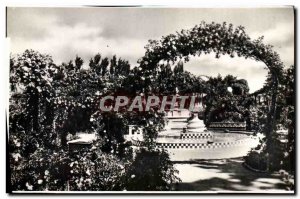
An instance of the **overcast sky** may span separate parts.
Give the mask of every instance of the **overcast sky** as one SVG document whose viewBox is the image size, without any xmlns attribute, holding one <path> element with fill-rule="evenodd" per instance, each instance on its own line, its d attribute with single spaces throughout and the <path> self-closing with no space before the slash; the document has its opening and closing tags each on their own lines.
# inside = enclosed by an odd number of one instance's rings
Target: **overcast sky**
<svg viewBox="0 0 300 199">
<path fill-rule="evenodd" d="M 111 56 L 115 54 L 119 57 L 129 60 L 133 66 L 137 65 L 137 60 L 144 55 L 144 47 L 149 39 L 159 39 L 163 36 L 184 29 L 191 28 L 203 20 L 209 23 L 213 21 L 221 23 L 225 21 L 236 26 L 241 25 L 245 27 L 248 34 L 254 40 L 263 34 L 265 43 L 273 45 L 275 50 L 279 53 L 282 60 L 286 66 L 294 64 L 294 16 L 292 7 L 276 8 L 213 9 L 185 8 L 8 8 L 7 17 L 7 33 L 11 41 L 11 50 L 13 54 L 21 53 L 26 49 L 32 49 L 52 55 L 56 64 L 68 61 L 78 55 L 84 59 L 86 66 L 91 57 L 99 52 L 104 56 Z M 228 56 L 223 56 L 219 59 L 215 59 L 215 55 L 211 54 L 195 58 L 184 65 L 185 69 L 197 75 L 206 75 L 213 76 L 231 74 L 248 80 L 251 93 L 262 87 L 267 73 L 263 63 L 252 60 L 237 57 L 232 59 Z"/>
</svg>

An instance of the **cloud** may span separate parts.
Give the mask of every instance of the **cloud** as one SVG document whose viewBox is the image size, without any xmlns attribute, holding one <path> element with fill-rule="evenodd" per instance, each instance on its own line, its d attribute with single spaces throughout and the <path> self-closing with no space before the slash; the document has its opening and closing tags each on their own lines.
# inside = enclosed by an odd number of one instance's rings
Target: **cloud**
<svg viewBox="0 0 300 199">
<path fill-rule="evenodd" d="M 50 28 L 58 22 L 58 17 L 47 15 L 46 13 L 42 16 L 39 15 L 36 10 L 25 10 L 18 8 L 9 8 L 7 14 L 7 32 L 9 37 L 12 38 L 21 38 L 25 40 L 29 39 L 30 40 L 41 40 L 47 37 L 49 32 L 49 28 Z"/>
<path fill-rule="evenodd" d="M 294 22 L 292 19 L 291 21 L 284 23 L 277 23 L 274 28 L 267 29 L 264 31 L 257 32 L 259 31 L 257 31 L 250 34 L 251 38 L 258 38 L 258 37 L 263 35 L 265 39 L 262 41 L 266 44 L 270 44 L 274 46 L 274 50 L 279 54 L 281 59 L 287 67 L 294 64 Z"/>
<path fill-rule="evenodd" d="M 285 44 L 286 44 L 290 45 L 294 43 L 293 41 L 294 35 L 294 28 L 293 21 L 292 21 L 288 23 L 280 23 L 276 24 L 274 28 L 267 29 L 264 31 L 257 31 L 250 34 L 253 38 L 257 38 L 262 35 L 264 36 L 264 41 L 267 43 L 269 43 L 275 46 L 279 46 Z"/>
<path fill-rule="evenodd" d="M 143 55 L 144 51 L 144 46 L 148 40 L 134 39 L 114 39 L 112 38 L 108 39 L 102 36 L 103 29 L 99 26 L 89 26 L 83 23 L 79 23 L 73 26 L 59 24 L 57 20 L 52 19 L 50 24 L 48 21 L 47 36 L 43 35 L 43 39 L 35 37 L 24 37 L 21 35 L 15 36 L 12 40 L 12 47 L 11 51 L 15 53 L 21 53 L 28 49 L 32 49 L 52 55 L 57 64 L 73 59 L 77 55 L 83 57 L 86 65 L 90 58 L 99 52 L 104 56 L 111 56 L 115 54 L 119 57 L 128 58 L 132 64 L 136 64 L 137 59 Z M 41 23 L 44 19 L 34 24 L 34 26 Z M 36 29 L 39 29 L 38 25 Z"/>
<path fill-rule="evenodd" d="M 260 89 L 265 81 L 268 70 L 265 69 L 265 64 L 251 59 L 246 59 L 242 57 L 238 57 L 232 58 L 228 55 L 224 55 L 217 59 L 216 60 L 215 55 L 216 54 L 212 53 L 207 55 L 202 55 L 199 57 L 192 58 L 189 62 L 184 65 L 186 70 L 193 73 L 197 75 L 206 75 L 215 77 L 220 73 L 224 78 L 227 74 L 231 74 L 238 77 L 238 79 L 246 79 L 250 88 L 250 92 Z"/>
<path fill-rule="evenodd" d="M 285 8 L 271 9 L 267 8 L 263 9 L 190 9 L 126 8 L 9 8 L 7 20 L 8 35 L 11 39 L 11 53 L 21 53 L 26 49 L 32 49 L 52 55 L 55 63 L 67 62 L 77 55 L 84 59 L 84 65 L 88 65 L 89 59 L 97 53 L 107 56 L 116 55 L 130 61 L 131 65 L 137 65 L 137 60 L 145 54 L 144 46 L 148 43 L 148 39 L 158 39 L 163 36 L 185 28 L 190 28 L 204 20 L 208 23 L 212 21 L 221 23 L 226 21 L 235 25 L 242 25 L 246 27 L 246 31 L 252 39 L 265 35 L 264 43 L 272 44 L 286 66 L 294 64 L 294 29 L 293 10 Z M 229 74 L 248 80 L 251 92 L 263 86 L 267 71 L 262 63 L 237 57 L 233 59 L 226 55 L 216 60 L 214 53 L 196 58 L 185 64 L 185 68 L 195 74 L 201 74 L 215 76 Z"/>
</svg>

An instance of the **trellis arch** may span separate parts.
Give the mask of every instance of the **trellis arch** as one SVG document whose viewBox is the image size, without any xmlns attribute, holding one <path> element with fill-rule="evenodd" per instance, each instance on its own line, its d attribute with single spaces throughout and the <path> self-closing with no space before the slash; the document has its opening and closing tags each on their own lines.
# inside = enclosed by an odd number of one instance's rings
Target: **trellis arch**
<svg viewBox="0 0 300 199">
<path fill-rule="evenodd" d="M 272 93 L 272 103 L 267 118 L 267 122 L 265 130 L 268 138 L 271 138 L 272 131 L 274 130 L 276 111 L 276 104 L 279 76 L 282 74 L 283 64 L 278 54 L 273 50 L 271 45 L 267 45 L 263 44 L 263 36 L 253 41 L 245 32 L 245 28 L 241 26 L 234 28 L 232 24 L 228 24 L 225 22 L 221 24 L 213 22 L 209 24 L 202 22 L 191 29 L 178 32 L 165 36 L 160 40 L 149 40 L 149 44 L 145 46 L 146 51 L 144 56 L 139 61 L 140 66 L 145 71 L 144 75 L 146 79 L 155 71 L 161 60 L 174 62 L 180 59 L 184 59 L 186 63 L 189 59 L 189 56 L 201 56 L 202 53 L 207 54 L 214 52 L 217 59 L 222 55 L 228 54 L 232 58 L 235 56 L 254 59 L 254 60 L 263 62 L 269 70 L 272 76 L 272 81 L 270 86 Z M 268 143 L 267 146 L 272 147 L 272 143 Z M 271 142 L 272 139 L 267 139 L 267 142 Z"/>
</svg>

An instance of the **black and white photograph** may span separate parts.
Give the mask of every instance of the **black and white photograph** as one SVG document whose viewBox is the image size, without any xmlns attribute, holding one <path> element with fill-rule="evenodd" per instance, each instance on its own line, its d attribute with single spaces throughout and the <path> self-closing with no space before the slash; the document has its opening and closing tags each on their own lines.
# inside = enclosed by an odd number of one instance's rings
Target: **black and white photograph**
<svg viewBox="0 0 300 199">
<path fill-rule="evenodd" d="M 6 192 L 12 194 L 213 194 L 295 194 L 296 152 L 295 128 L 296 124 L 295 67 L 295 6 L 254 7 L 215 7 L 121 6 L 33 7 L 7 6 L 6 11 L 6 34 L 9 74 L 7 87 L 8 91 L 6 159 Z"/>
</svg>

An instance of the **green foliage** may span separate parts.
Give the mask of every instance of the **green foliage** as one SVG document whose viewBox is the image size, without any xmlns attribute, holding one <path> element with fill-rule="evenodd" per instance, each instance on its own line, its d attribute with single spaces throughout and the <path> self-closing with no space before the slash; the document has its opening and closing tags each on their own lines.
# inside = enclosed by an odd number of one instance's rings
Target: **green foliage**
<svg viewBox="0 0 300 199">
<path fill-rule="evenodd" d="M 219 75 L 218 77 L 214 78 L 211 77 L 206 83 L 206 87 L 205 89 L 207 93 L 206 99 L 206 103 L 205 118 L 207 123 L 214 122 L 240 122 L 247 121 L 248 125 L 250 124 L 250 107 L 253 103 L 252 98 L 248 95 L 249 89 L 248 85 L 246 80 L 241 79 L 237 79 L 237 77 L 233 77 L 232 75 L 228 75 L 223 78 Z M 227 89 L 231 87 L 232 91 Z"/>
<path fill-rule="evenodd" d="M 259 118 L 255 121 L 260 125 L 267 136 L 261 147 L 262 153 L 268 155 L 272 151 L 274 156 L 268 156 L 271 166 L 278 166 L 293 169 L 292 165 L 286 164 L 293 161 L 294 153 L 295 114 L 294 79 L 289 77 L 294 74 L 294 66 L 285 72 L 285 77 L 281 76 L 283 65 L 277 53 L 272 50 L 272 46 L 263 44 L 263 37 L 252 41 L 241 26 L 235 28 L 231 25 L 214 23 L 208 24 L 203 22 L 189 30 L 185 30 L 163 37 L 160 41 L 150 40 L 146 48 L 145 56 L 139 60 L 139 66 L 132 69 L 127 61 L 115 56 L 110 59 L 97 54 L 89 62 L 90 69 L 82 69 L 83 61 L 79 56 L 67 63 L 55 65 L 49 55 L 43 55 L 32 50 L 27 50 L 21 55 L 10 59 L 10 75 L 11 91 L 9 124 L 10 134 L 10 141 L 9 155 L 11 166 L 11 181 L 13 190 L 123 190 L 172 190 L 172 184 L 177 182 L 176 173 L 166 152 L 156 151 L 154 141 L 158 132 L 163 126 L 162 116 L 155 109 L 148 113 L 121 113 L 103 114 L 97 109 L 100 96 L 119 94 L 125 91 L 130 97 L 142 93 L 146 96 L 155 93 L 166 94 L 203 92 L 207 93 L 207 111 L 206 116 L 208 121 L 250 121 L 254 118 Z M 202 79 L 183 70 L 183 63 L 179 61 L 173 71 L 170 66 L 179 60 L 189 61 L 190 57 L 198 55 L 215 52 L 217 58 L 222 55 L 241 56 L 264 62 L 270 71 L 266 86 L 266 95 L 273 99 L 270 109 L 256 111 L 250 107 L 252 102 L 248 95 L 249 89 L 246 80 L 240 80 L 232 76 L 210 78 L 206 85 Z M 72 154 L 67 151 L 67 135 L 78 132 L 97 132 L 101 138 L 93 145 L 92 149 Z M 124 142 L 123 135 L 129 123 L 134 123 L 143 127 L 145 141 L 142 149 L 133 160 L 129 144 Z M 274 121 L 288 129 L 288 144 L 284 147 L 280 147 L 278 137 L 273 133 L 273 129 L 280 128 Z M 283 113 L 276 115 L 275 103 L 278 102 L 278 112 Z M 277 86 L 280 82 L 280 87 L 278 93 Z M 232 92 L 227 92 L 230 85 Z"/>
<path fill-rule="evenodd" d="M 231 57 L 240 56 L 263 62 L 270 71 L 266 84 L 267 91 L 266 95 L 269 97 L 270 103 L 267 108 L 266 112 L 262 112 L 261 116 L 265 122 L 261 123 L 262 129 L 266 136 L 266 140 L 264 152 L 268 153 L 269 155 L 274 154 L 270 159 L 269 164 L 272 166 L 277 166 L 281 164 L 281 155 L 276 158 L 277 154 L 276 150 L 283 154 L 284 149 L 277 149 L 278 145 L 277 137 L 276 133 L 281 115 L 281 111 L 284 107 L 277 107 L 276 103 L 281 101 L 282 96 L 280 96 L 280 90 L 279 86 L 284 82 L 283 73 L 283 64 L 278 54 L 274 51 L 272 46 L 263 44 L 263 36 L 253 41 L 245 32 L 244 27 L 240 26 L 234 28 L 232 24 L 227 25 L 227 23 L 219 24 L 213 22 L 210 24 L 203 22 L 188 30 L 184 30 L 165 36 L 160 40 L 150 40 L 146 48 L 145 56 L 139 60 L 140 66 L 144 71 L 142 75 L 144 76 L 146 85 L 150 84 L 152 76 L 156 71 L 162 61 L 174 63 L 179 60 L 189 61 L 190 56 L 198 56 L 214 52 L 217 58 L 226 54 Z M 216 82 L 214 89 L 207 89 L 211 91 L 216 89 L 215 93 L 208 93 L 209 105 L 209 109 L 216 109 L 207 111 L 208 120 L 214 120 L 208 115 L 215 111 L 219 116 L 220 110 L 218 102 L 222 103 L 220 107 L 226 107 L 224 111 L 223 115 L 226 115 L 226 109 L 235 110 L 234 114 L 230 113 L 227 115 L 233 119 L 240 116 L 235 116 L 236 112 L 240 113 L 244 118 L 251 122 L 251 111 L 247 110 L 251 103 L 251 99 L 234 99 L 232 103 L 228 103 L 230 98 L 227 97 L 226 84 L 218 84 L 223 81 L 220 76 L 213 82 Z M 236 90 L 231 94 L 235 95 L 240 93 L 243 98 L 243 92 L 247 92 L 247 86 L 245 81 L 237 81 L 231 87 Z M 287 120 L 291 127 L 289 131 L 290 142 L 294 146 L 292 135 L 294 132 L 294 122 Z M 295 118 L 294 111 L 294 105 L 285 113 L 290 112 L 291 118 Z M 213 100 L 214 96 L 222 97 L 217 100 Z M 222 120 L 226 117 L 221 114 L 219 119 Z M 294 85 L 293 81 L 290 83 L 285 82 L 289 85 Z M 229 77 L 227 84 L 233 79 Z M 152 91 L 147 87 L 145 87 L 146 91 Z M 292 70 L 288 70 L 290 75 L 293 73 Z M 291 102 L 294 97 L 288 97 Z M 246 110 L 243 110 L 242 106 L 246 106 Z M 286 79 L 294 79 L 289 77 Z"/>
<path fill-rule="evenodd" d="M 279 86 L 277 106 L 277 110 L 279 114 L 276 115 L 276 133 L 270 137 L 266 137 L 261 141 L 261 145 L 257 147 L 260 156 L 268 156 L 268 170 L 273 171 L 285 170 L 293 175 L 295 170 L 295 111 L 294 113 L 295 105 L 295 92 L 294 88 L 295 84 L 295 75 L 294 66 L 292 66 L 283 71 L 281 78 Z M 257 107 L 257 117 L 259 128 L 261 132 L 265 133 L 265 128 L 267 121 L 268 104 L 264 104 Z M 271 93 L 268 81 L 271 81 L 270 76 L 267 80 L 266 86 L 259 92 L 263 91 L 265 92 L 263 96 L 270 99 Z M 254 150 L 249 153 L 249 156 L 246 160 L 250 165 L 253 160 L 251 158 L 256 151 Z M 272 145 L 271 152 L 265 145 L 270 142 L 271 141 Z"/>
<path fill-rule="evenodd" d="M 137 152 L 135 160 L 132 163 L 127 170 L 125 177 L 125 185 L 126 183 L 125 189 L 131 191 L 143 191 L 141 190 L 149 191 L 158 190 L 156 191 L 169 190 L 173 190 L 173 185 L 181 180 L 175 175 L 179 172 L 174 169 L 168 155 L 165 151 L 160 151 L 156 150 L 152 151 L 148 151 L 142 148 L 139 152 Z"/>
<path fill-rule="evenodd" d="M 125 166 L 133 161 L 131 145 L 125 142 L 123 135 L 128 131 L 127 124 L 136 124 L 145 127 L 147 149 L 153 149 L 157 131 L 162 128 L 162 117 L 154 110 L 148 113 L 112 112 L 106 114 L 99 112 L 99 102 L 100 96 L 117 93 L 123 90 L 130 91 L 132 95 L 141 92 L 141 88 L 131 86 L 134 85 L 141 85 L 137 76 L 138 71 L 130 69 L 129 62 L 114 56 L 111 61 L 106 57 L 102 58 L 100 53 L 90 60 L 89 69 L 82 69 L 83 61 L 80 57 L 76 56 L 75 60 L 56 66 L 50 57 L 28 49 L 21 55 L 11 59 L 11 68 L 10 79 L 11 85 L 10 114 L 9 127 L 10 131 L 9 150 L 12 190 L 123 190 L 125 186 L 123 180 L 126 173 Z M 90 149 L 74 152 L 68 150 L 67 143 L 69 134 L 75 134 L 79 132 L 95 132 L 101 137 Z M 109 68 L 110 63 L 113 67 Z"/>
<path fill-rule="evenodd" d="M 12 190 L 27 190 L 31 191 L 34 190 L 38 191 L 47 190 L 63 191 L 67 189 L 67 182 L 69 171 L 68 163 L 69 163 L 68 153 L 62 150 L 60 151 L 54 151 L 40 147 L 30 154 L 26 155 L 21 154 L 27 149 L 19 149 L 20 153 L 10 153 L 10 162 L 12 166 L 11 181 L 12 186 Z M 24 146 L 22 142 L 19 147 L 26 147 L 26 145 Z M 38 144 L 36 140 L 34 144 Z"/>
<path fill-rule="evenodd" d="M 152 70 L 157 67 L 158 63 L 162 60 L 174 62 L 180 59 L 184 59 L 185 61 L 189 61 L 189 56 L 200 56 L 202 53 L 207 54 L 212 52 L 216 53 L 216 57 L 227 54 L 232 57 L 236 56 L 242 56 L 246 58 L 252 58 L 256 60 L 264 62 L 274 72 L 278 74 L 281 72 L 283 65 L 277 53 L 272 50 L 272 46 L 266 45 L 262 43 L 263 37 L 257 39 L 252 41 L 245 31 L 244 27 L 240 26 L 234 28 L 232 24 L 227 25 L 226 21 L 222 24 L 211 22 L 213 23 L 208 24 L 202 21 L 201 24 L 197 25 L 191 29 L 178 32 L 165 36 L 160 40 L 149 40 L 149 43 L 146 47 L 145 55 L 139 62 L 141 66 L 147 70 Z"/>
<path fill-rule="evenodd" d="M 121 161 L 115 156 L 111 154 L 104 154 L 100 149 L 94 148 L 96 149 L 88 151 L 82 151 L 71 154 L 69 167 L 70 171 L 70 176 L 69 181 L 70 191 L 115 191 L 122 190 L 124 186 L 122 180 L 122 178 L 125 172 L 124 165 L 125 163 Z"/>
</svg>

